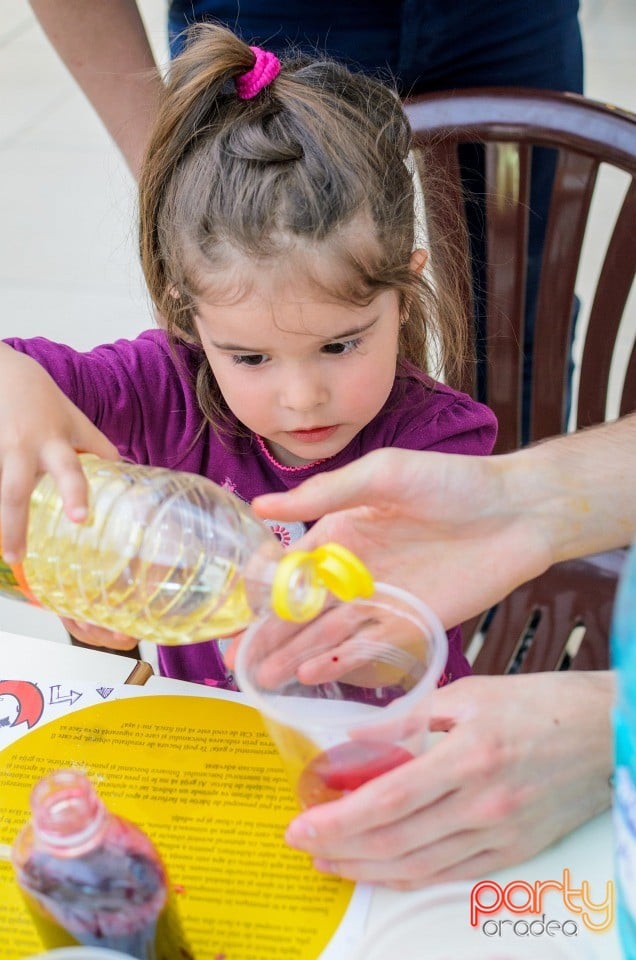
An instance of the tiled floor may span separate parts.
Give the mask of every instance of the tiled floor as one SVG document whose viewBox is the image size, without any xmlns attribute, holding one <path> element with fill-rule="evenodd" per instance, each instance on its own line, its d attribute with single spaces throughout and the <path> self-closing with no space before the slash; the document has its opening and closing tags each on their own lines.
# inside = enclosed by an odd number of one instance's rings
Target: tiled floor
<svg viewBox="0 0 636 960">
<path fill-rule="evenodd" d="M 64 340 L 82 349 L 121 336 L 131 336 L 153 323 L 136 257 L 134 193 L 130 176 L 100 123 L 41 32 L 26 2 L 0 3 L 0 224 L 0 335 L 42 335 Z M 588 96 L 636 111 L 636 70 L 633 51 L 636 37 L 636 0 L 582 0 L 582 19 L 586 56 L 586 91 Z M 60 640 L 67 638 L 56 618 L 37 610 L 25 611 L 8 601 L 0 601 L 0 627 L 20 633 L 32 632 Z M 165 4 L 159 0 L 143 0 L 140 4 L 160 62 L 166 63 L 164 25 Z M 605 204 L 601 196 L 592 234 L 605 229 Z M 585 300 L 585 278 L 582 274 L 582 293 Z M 617 188 L 609 182 L 609 193 Z"/>
</svg>

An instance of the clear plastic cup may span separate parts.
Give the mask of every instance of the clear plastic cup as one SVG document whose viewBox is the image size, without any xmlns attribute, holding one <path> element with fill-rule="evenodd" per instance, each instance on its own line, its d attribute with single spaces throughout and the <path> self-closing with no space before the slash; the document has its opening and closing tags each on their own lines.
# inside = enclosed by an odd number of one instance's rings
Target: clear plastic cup
<svg viewBox="0 0 636 960">
<path fill-rule="evenodd" d="M 241 641 L 236 658 L 236 678 L 241 689 L 260 714 L 283 759 L 300 804 L 306 807 L 334 799 L 423 752 L 426 746 L 428 727 L 428 702 L 447 660 L 447 637 L 436 615 L 413 595 L 392 586 L 378 583 L 373 597 L 330 605 L 308 623 L 293 624 L 269 614 L 249 627 Z"/>
</svg>

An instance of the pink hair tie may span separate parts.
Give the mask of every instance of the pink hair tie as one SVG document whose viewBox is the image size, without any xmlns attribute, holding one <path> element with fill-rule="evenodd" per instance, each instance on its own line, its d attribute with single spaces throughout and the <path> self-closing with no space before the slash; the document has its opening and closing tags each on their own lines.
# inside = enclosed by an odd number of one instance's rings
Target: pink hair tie
<svg viewBox="0 0 636 960">
<path fill-rule="evenodd" d="M 235 84 L 238 97 L 243 100 L 251 99 L 261 90 L 270 84 L 280 73 L 281 67 L 279 59 L 272 53 L 255 46 L 250 47 L 256 58 L 253 67 L 245 73 L 235 78 Z"/>
</svg>

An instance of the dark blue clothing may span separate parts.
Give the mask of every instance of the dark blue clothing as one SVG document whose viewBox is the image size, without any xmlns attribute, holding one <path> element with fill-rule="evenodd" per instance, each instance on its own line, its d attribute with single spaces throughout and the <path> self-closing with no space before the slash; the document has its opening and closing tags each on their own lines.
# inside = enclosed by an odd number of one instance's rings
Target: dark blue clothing
<svg viewBox="0 0 636 960">
<path fill-rule="evenodd" d="M 582 92 L 582 57 L 577 0 L 499 0 L 495 4 L 477 0 L 322 0 L 315 4 L 295 4 L 290 0 L 189 0 L 171 0 L 169 14 L 169 31 L 172 55 L 181 50 L 184 30 L 193 22 L 210 19 L 224 23 L 245 39 L 280 54 L 290 43 L 310 54 L 321 50 L 367 72 L 394 76 L 402 94 L 452 88 L 497 85 L 517 85 Z"/>
<path fill-rule="evenodd" d="M 356 68 L 394 82 L 401 95 L 478 86 L 515 86 L 583 92 L 583 59 L 577 0 L 357 0 L 322 0 L 314 4 L 266 0 L 172 0 L 169 12 L 169 30 L 172 55 L 182 48 L 185 28 L 192 23 L 209 18 L 226 24 L 245 40 L 281 54 L 291 44 L 309 54 L 324 51 Z M 532 171 L 527 276 L 524 391 L 524 437 L 528 437 L 528 413 L 534 319 L 543 241 L 554 171 L 555 152 L 543 149 L 534 152 Z M 465 146 L 460 154 L 463 179 L 475 202 L 467 206 L 474 273 L 478 398 L 485 401 L 487 376 L 485 332 L 485 290 L 483 208 L 483 150 L 477 146 Z"/>
</svg>

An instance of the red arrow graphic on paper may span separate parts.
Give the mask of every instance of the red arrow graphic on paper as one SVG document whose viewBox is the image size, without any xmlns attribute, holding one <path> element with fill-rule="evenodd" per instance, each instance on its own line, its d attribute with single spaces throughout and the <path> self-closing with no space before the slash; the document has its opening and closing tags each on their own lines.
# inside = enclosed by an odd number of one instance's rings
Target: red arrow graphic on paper
<svg viewBox="0 0 636 960">
<path fill-rule="evenodd" d="M 30 729 L 40 720 L 44 707 L 44 699 L 40 690 L 35 684 L 29 681 L 11 680 L 2 680 L 0 684 L 0 696 L 8 695 L 14 697 L 18 704 L 18 712 L 15 719 L 9 726 L 16 726 L 25 721 Z"/>
</svg>

